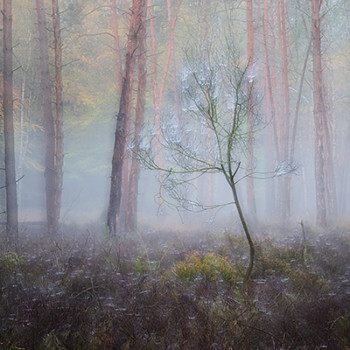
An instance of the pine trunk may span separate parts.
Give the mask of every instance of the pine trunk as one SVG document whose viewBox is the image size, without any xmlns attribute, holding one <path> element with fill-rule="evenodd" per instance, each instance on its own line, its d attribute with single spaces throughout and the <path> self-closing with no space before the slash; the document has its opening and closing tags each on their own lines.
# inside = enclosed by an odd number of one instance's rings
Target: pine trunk
<svg viewBox="0 0 350 350">
<path fill-rule="evenodd" d="M 145 0 L 134 0 L 133 2 L 131 18 L 129 29 L 128 40 L 126 52 L 125 65 L 120 101 L 119 112 L 118 112 L 112 163 L 111 184 L 109 205 L 107 217 L 107 224 L 110 236 L 116 236 L 118 231 L 120 218 L 120 207 L 122 191 L 122 186 L 123 160 L 125 151 L 126 137 L 126 131 L 128 114 L 131 101 L 133 75 L 135 63 L 135 52 L 137 45 L 140 23 L 142 23 L 142 15 L 141 11 Z"/>
<path fill-rule="evenodd" d="M 51 100 L 51 88 L 49 66 L 49 59 L 48 52 L 49 48 L 44 5 L 43 0 L 36 0 L 36 6 L 38 21 L 40 60 L 41 82 L 41 100 L 43 116 L 43 122 L 45 137 L 45 174 L 46 207 L 47 225 L 48 233 L 53 234 L 56 228 L 55 225 L 55 192 L 56 187 L 55 182 L 55 130 Z"/>
<path fill-rule="evenodd" d="M 13 59 L 12 36 L 12 4 L 11 0 L 3 0 L 3 52 L 4 56 L 3 67 L 3 101 L 4 123 L 5 153 L 5 173 L 6 195 L 7 232 L 10 238 L 14 244 L 17 244 L 18 238 L 18 215 L 17 192 L 16 184 L 15 161 L 14 125 L 13 120 Z"/>
<path fill-rule="evenodd" d="M 318 225 L 325 227 L 327 224 L 326 197 L 325 163 L 324 162 L 324 134 L 327 127 L 325 115 L 326 111 L 324 103 L 323 88 L 322 63 L 321 50 L 320 16 L 321 0 L 312 0 L 312 37 L 313 49 L 312 53 L 313 59 L 313 85 L 314 113 L 315 139 L 315 172 L 316 194 L 316 221 Z"/>
<path fill-rule="evenodd" d="M 252 0 L 247 0 L 247 22 L 248 44 L 248 90 L 249 98 L 248 103 L 249 103 L 247 116 L 248 120 L 248 129 L 247 152 L 247 178 L 246 182 L 247 188 L 247 196 L 248 212 L 252 219 L 256 220 L 256 206 L 255 197 L 254 180 L 251 174 L 254 167 L 254 98 L 254 78 L 255 74 L 254 69 L 254 36 L 253 13 L 253 4 Z"/>
<path fill-rule="evenodd" d="M 58 0 L 52 0 L 53 29 L 54 31 L 55 61 L 55 80 L 56 102 L 55 106 L 56 114 L 55 127 L 56 125 L 55 152 L 55 197 L 54 204 L 53 223 L 55 230 L 57 230 L 60 217 L 62 193 L 63 177 L 64 146 L 63 115 L 63 93 L 62 70 L 62 53 L 61 49 L 60 20 L 58 4 Z"/>
<path fill-rule="evenodd" d="M 137 210 L 138 184 L 140 172 L 140 165 L 137 156 L 139 152 L 140 136 L 144 118 L 146 90 L 147 79 L 146 62 L 146 30 L 147 0 L 145 0 L 142 6 L 142 21 L 139 30 L 139 43 L 138 48 L 139 52 L 138 61 L 138 85 L 136 106 L 135 123 L 133 146 L 133 153 L 129 181 L 129 189 L 127 198 L 127 202 L 125 214 L 125 230 L 128 232 L 136 231 L 137 227 Z"/>
<path fill-rule="evenodd" d="M 112 22 L 113 32 L 115 47 L 115 52 L 117 68 L 118 88 L 119 92 L 120 92 L 122 84 L 122 79 L 123 73 L 121 57 L 120 50 L 119 38 L 118 19 L 117 13 L 116 0 L 111 0 L 112 18 Z"/>
</svg>

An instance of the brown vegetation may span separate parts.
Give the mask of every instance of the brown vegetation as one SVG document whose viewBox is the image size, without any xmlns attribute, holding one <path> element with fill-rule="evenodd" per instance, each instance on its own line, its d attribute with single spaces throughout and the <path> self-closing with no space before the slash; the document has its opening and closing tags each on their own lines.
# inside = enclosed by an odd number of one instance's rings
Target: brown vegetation
<svg viewBox="0 0 350 350">
<path fill-rule="evenodd" d="M 81 234 L 79 238 L 68 235 L 54 241 L 23 237 L 19 254 L 12 253 L 3 248 L 0 254 L 0 312 L 1 318 L 0 349 L 221 349 L 348 349 L 350 345 L 350 303 L 349 299 L 350 277 L 350 245 L 349 232 L 343 234 L 339 230 L 331 235 L 309 237 L 306 250 L 299 234 L 281 238 L 260 237 L 257 252 L 257 260 L 247 296 L 242 290 L 242 281 L 247 260 L 246 253 L 247 244 L 243 237 L 228 232 L 187 235 L 174 232 L 170 234 L 150 232 L 113 241 L 87 233 Z"/>
</svg>

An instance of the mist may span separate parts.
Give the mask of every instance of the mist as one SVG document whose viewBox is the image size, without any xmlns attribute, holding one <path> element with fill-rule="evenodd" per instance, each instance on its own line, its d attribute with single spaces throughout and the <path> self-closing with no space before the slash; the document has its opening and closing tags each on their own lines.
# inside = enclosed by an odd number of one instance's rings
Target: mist
<svg viewBox="0 0 350 350">
<path fill-rule="evenodd" d="M 308 51 L 308 34 L 304 26 L 302 13 L 312 9 L 287 3 L 285 11 L 284 24 L 288 31 L 284 38 L 282 30 L 264 29 L 263 6 L 253 8 L 254 56 L 247 73 L 249 84 L 254 84 L 254 134 L 251 175 L 254 185 L 255 214 L 250 213 L 246 179 L 240 180 L 237 186 L 246 216 L 263 223 L 296 223 L 303 219 L 315 224 L 317 215 L 315 161 L 314 92 L 312 82 L 312 52 Z M 64 135 L 64 154 L 61 223 L 77 223 L 82 224 L 105 220 L 107 213 L 116 116 L 119 108 L 118 65 L 115 56 L 116 50 L 113 38 L 112 13 L 110 9 L 91 2 L 61 3 L 62 36 Z M 188 55 L 191 50 L 190 64 L 220 66 L 220 62 L 211 62 L 212 58 L 223 61 L 233 53 L 243 67 L 247 63 L 248 55 L 246 9 L 237 3 L 207 4 L 193 2 L 171 10 L 175 28 L 167 27 L 166 9 L 163 4 L 154 4 L 155 17 L 152 24 L 157 32 L 157 38 L 147 29 L 147 85 L 142 142 L 149 142 L 156 133 L 163 133 L 169 123 L 175 125 L 177 134 L 190 117 L 185 76 L 189 74 Z M 45 221 L 44 132 L 42 127 L 38 66 L 38 44 L 34 5 L 14 2 L 14 46 L 15 63 L 21 68 L 14 72 L 15 100 L 14 112 L 17 172 L 22 177 L 18 184 L 19 215 L 20 221 Z M 349 215 L 349 172 L 347 152 L 348 142 L 348 64 L 345 53 L 348 49 L 343 28 L 348 25 L 347 15 L 340 10 L 348 5 L 339 1 L 333 6 L 326 4 L 322 10 L 326 12 L 322 32 L 322 49 L 324 92 L 326 100 L 329 139 L 335 187 L 336 215 L 328 213 L 330 224 L 346 222 Z M 175 225 L 205 225 L 209 222 L 230 222 L 234 208 L 217 209 L 219 205 L 232 202 L 224 179 L 218 174 L 205 176 L 192 184 L 186 193 L 187 199 L 199 203 L 198 213 L 184 213 L 177 203 L 167 206 L 159 196 L 159 173 L 142 168 L 139 182 L 138 215 L 141 222 L 171 222 Z M 125 54 L 129 11 L 126 1 L 117 12 L 120 58 Z M 286 59 L 288 71 L 288 112 L 282 111 L 286 106 L 286 91 L 282 92 L 284 81 L 283 59 Z M 284 198 L 279 188 L 282 177 L 288 178 L 290 198 Z M 220 103 L 230 105 L 230 88 L 227 84 L 221 92 Z M 155 112 L 154 99 L 163 82 L 165 84 L 160 108 Z M 245 169 L 248 156 L 246 139 L 239 160 Z M 132 159 L 132 135 L 126 141 L 126 158 Z M 192 124 L 191 134 L 205 133 L 205 126 Z M 282 215 L 279 211 L 285 201 L 289 202 L 288 215 Z M 293 136 L 295 143 L 292 160 L 289 154 Z M 221 118 L 228 118 L 232 110 L 226 108 Z M 293 171 L 283 174 L 283 166 L 292 167 Z M 156 43 L 156 62 L 150 43 Z M 156 131 L 155 118 L 159 118 L 160 129 Z M 281 56 L 286 44 L 287 57 Z M 170 62 L 166 61 L 170 51 L 173 55 Z M 132 103 L 136 103 L 136 86 Z M 282 147 L 288 148 L 284 157 Z M 48 32 L 49 41 L 54 39 Z M 201 213 L 200 207 L 208 209 Z M 280 16 L 273 19 L 282 21 Z M 209 210 L 210 204 L 216 208 Z"/>
<path fill-rule="evenodd" d="M 5 0 L 1 3 L 0 110 L 0 349 L 218 349 L 344 349 L 350 349 L 350 157 L 350 3 L 346 0 L 287 1 L 283 0 L 184 0 L 34 0 Z"/>
</svg>

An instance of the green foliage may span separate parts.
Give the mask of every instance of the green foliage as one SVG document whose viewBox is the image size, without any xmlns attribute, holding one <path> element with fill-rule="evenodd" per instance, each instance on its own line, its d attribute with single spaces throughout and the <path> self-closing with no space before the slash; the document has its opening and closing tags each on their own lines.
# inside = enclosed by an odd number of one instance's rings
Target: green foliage
<svg viewBox="0 0 350 350">
<path fill-rule="evenodd" d="M 150 269 L 150 266 L 147 257 L 144 255 L 140 255 L 135 259 L 133 263 L 133 267 L 134 271 L 140 275 L 144 275 L 148 273 Z"/>
<path fill-rule="evenodd" d="M 258 255 L 255 271 L 255 275 L 256 274 L 261 277 L 265 277 L 269 274 L 273 274 L 284 277 L 288 277 L 291 272 L 296 265 L 302 265 L 304 262 L 303 251 L 297 247 L 285 247 L 275 246 L 269 241 L 264 243 L 265 247 L 260 253 L 259 257 Z"/>
<path fill-rule="evenodd" d="M 292 283 L 292 286 L 295 292 L 300 295 L 304 295 L 308 296 L 318 294 L 325 290 L 328 286 L 327 281 L 321 276 L 311 272 L 301 270 L 297 271 L 291 273 L 289 277 Z"/>
<path fill-rule="evenodd" d="M 42 343 L 40 347 L 40 349 L 51 350 L 65 350 L 67 349 L 61 342 L 55 334 L 55 333 L 53 330 L 52 332 L 48 334 L 43 338 Z"/>
<path fill-rule="evenodd" d="M 19 272 L 23 266 L 25 262 L 25 258 L 18 255 L 17 253 L 13 252 L 7 252 L 0 255 L 0 270 L 2 274 L 8 275 Z"/>
<path fill-rule="evenodd" d="M 264 277 L 268 274 L 275 274 L 279 276 L 288 276 L 290 272 L 291 265 L 282 259 L 277 257 L 265 256 L 261 256 L 257 259 L 256 268 L 256 272 L 259 276 Z"/>
<path fill-rule="evenodd" d="M 180 262 L 175 266 L 173 270 L 176 275 L 181 279 L 189 281 L 193 281 L 195 278 L 200 277 L 204 278 L 209 281 L 216 281 L 222 278 L 226 282 L 231 284 L 235 282 L 238 277 L 238 273 L 234 265 L 229 261 L 227 257 L 220 256 L 212 252 L 207 254 L 203 255 L 198 252 L 194 252 L 189 254 L 184 262 Z"/>
<path fill-rule="evenodd" d="M 333 325 L 333 328 L 336 335 L 342 344 L 342 345 L 346 347 L 350 347 L 350 314 L 346 314 L 336 319 Z"/>
</svg>

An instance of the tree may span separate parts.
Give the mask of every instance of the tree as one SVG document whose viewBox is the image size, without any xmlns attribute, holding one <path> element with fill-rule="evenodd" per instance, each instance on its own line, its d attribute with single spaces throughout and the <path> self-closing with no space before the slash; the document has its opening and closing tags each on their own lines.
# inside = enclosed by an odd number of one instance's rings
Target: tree
<svg viewBox="0 0 350 350">
<path fill-rule="evenodd" d="M 119 93 L 121 88 L 122 84 L 122 70 L 123 72 L 121 57 L 120 49 L 119 36 L 118 22 L 117 11 L 116 0 L 111 0 L 112 20 L 113 33 L 115 49 L 116 62 L 117 66 L 118 89 Z"/>
<path fill-rule="evenodd" d="M 36 0 L 36 7 L 38 23 L 40 58 L 41 91 L 41 99 L 43 118 L 43 122 L 45 137 L 45 182 L 46 204 L 47 230 L 51 234 L 57 229 L 55 219 L 55 192 L 56 187 L 55 180 L 55 128 L 51 100 L 51 88 L 49 64 L 49 48 L 44 5 L 43 0 Z"/>
<path fill-rule="evenodd" d="M 159 162 L 162 163 L 163 159 L 161 145 L 162 138 L 161 125 L 161 117 L 164 99 L 166 85 L 169 69 L 173 55 L 175 35 L 175 28 L 178 17 L 178 14 L 183 0 L 177 0 L 175 14 L 172 14 L 170 1 L 167 0 L 168 22 L 168 38 L 166 59 L 159 85 L 158 83 L 158 60 L 157 43 L 155 27 L 155 18 L 153 4 L 153 0 L 150 0 L 149 4 L 150 18 L 151 53 L 151 81 L 153 92 L 153 99 L 155 119 L 155 132 L 157 136 L 155 139 L 155 144 L 158 151 Z"/>
<path fill-rule="evenodd" d="M 139 32 L 142 21 L 142 10 L 145 0 L 134 0 L 131 10 L 131 16 L 126 53 L 125 64 L 122 87 L 121 91 L 119 111 L 117 117 L 117 123 L 115 135 L 115 140 L 113 152 L 111 180 L 109 206 L 107 216 L 107 225 L 110 236 L 116 236 L 118 231 L 121 198 L 122 192 L 122 182 L 123 160 L 125 150 L 126 136 L 126 126 L 128 115 L 132 91 L 132 83 L 136 56 L 135 54 L 137 46 Z"/>
<path fill-rule="evenodd" d="M 146 27 L 147 5 L 147 0 L 145 0 L 142 9 L 142 16 L 139 30 L 138 61 L 138 83 L 136 107 L 135 118 L 134 138 L 132 144 L 134 145 L 132 150 L 133 154 L 128 184 L 129 188 L 127 194 L 125 210 L 125 228 L 127 232 L 135 231 L 137 227 L 137 208 L 138 184 L 140 173 L 140 165 L 137 156 L 139 149 L 141 137 L 141 131 L 144 119 L 145 101 L 147 80 L 146 61 Z"/>
<path fill-rule="evenodd" d="M 54 173 L 55 181 L 55 186 L 53 211 L 53 219 L 52 228 L 55 232 L 57 230 L 60 216 L 62 192 L 63 176 L 63 164 L 64 154 L 63 143 L 64 139 L 63 124 L 63 94 L 62 71 L 62 56 L 60 18 L 58 4 L 58 0 L 52 0 L 52 8 L 53 26 L 54 36 L 55 58 L 55 89 L 56 93 L 55 108 L 56 113 L 55 124 L 55 175 Z"/>
<path fill-rule="evenodd" d="M 4 56 L 3 65 L 3 101 L 4 123 L 5 149 L 5 167 L 6 199 L 7 228 L 7 232 L 15 244 L 18 240 L 18 215 L 17 192 L 16 183 L 15 160 L 14 124 L 13 121 L 13 58 L 12 35 L 12 4 L 11 0 L 3 0 L 3 52 Z"/>
<path fill-rule="evenodd" d="M 320 12 L 322 4 L 322 0 L 311 0 L 312 20 L 312 47 L 313 69 L 313 88 L 314 110 L 315 140 L 315 173 L 316 195 L 316 206 L 317 212 L 316 223 L 324 227 L 327 225 L 327 214 L 331 214 L 333 220 L 336 213 L 335 204 L 336 206 L 332 154 L 330 144 L 330 139 L 327 114 L 325 90 L 323 72 L 323 66 L 321 50 L 321 29 Z M 328 203 L 328 212 L 327 209 L 326 199 Z"/>
<path fill-rule="evenodd" d="M 248 129 L 247 152 L 247 194 L 248 212 L 255 220 L 256 216 L 256 205 L 254 193 L 255 193 L 254 186 L 254 180 L 249 174 L 254 166 L 254 133 L 253 135 L 254 127 L 254 112 L 253 108 L 254 102 L 253 100 L 249 100 L 250 107 L 248 109 Z M 248 95 L 252 98 L 254 94 L 253 93 L 255 73 L 254 70 L 254 33 L 253 10 L 253 4 L 252 0 L 247 0 L 247 17 L 248 49 L 248 89 L 251 93 Z"/>
<path fill-rule="evenodd" d="M 186 210 L 193 210 L 194 205 L 203 210 L 203 206 L 194 200 L 189 191 L 195 180 L 209 173 L 222 174 L 232 193 L 234 205 L 236 209 L 249 245 L 249 263 L 243 280 L 246 287 L 253 269 L 255 250 L 254 243 L 239 200 L 237 189 L 240 175 L 241 160 L 244 156 L 246 149 L 244 145 L 246 140 L 249 136 L 246 131 L 249 109 L 255 106 L 248 101 L 252 101 L 251 90 L 247 90 L 247 66 L 242 65 L 237 61 L 231 46 L 230 50 L 217 49 L 205 60 L 199 53 L 189 54 L 186 72 L 182 81 L 184 93 L 184 109 L 187 115 L 182 118 L 184 122 L 180 125 L 170 124 L 164 128 L 164 152 L 168 162 L 167 166 L 160 165 L 152 152 L 152 147 L 145 148 L 140 151 L 140 157 L 147 168 L 160 171 L 164 174 L 162 178 L 162 185 L 173 200 Z M 203 138 L 208 137 L 198 132 L 198 125 L 205 125 L 210 129 L 214 142 L 209 147 Z"/>
</svg>

